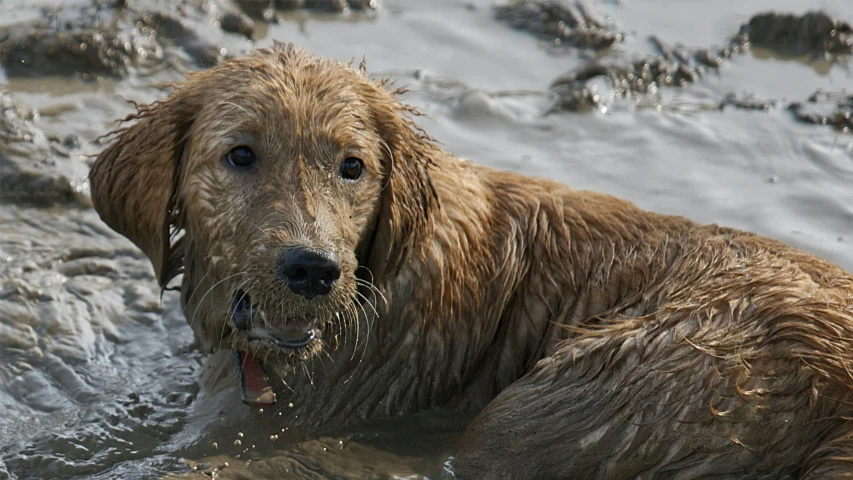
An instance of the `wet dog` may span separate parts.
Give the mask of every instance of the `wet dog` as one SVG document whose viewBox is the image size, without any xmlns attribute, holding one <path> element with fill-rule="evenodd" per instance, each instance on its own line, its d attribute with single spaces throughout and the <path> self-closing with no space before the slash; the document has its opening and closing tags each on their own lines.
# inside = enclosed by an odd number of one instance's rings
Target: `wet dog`
<svg viewBox="0 0 853 480">
<path fill-rule="evenodd" d="M 838 267 L 774 241 L 740 231 L 647 212 L 623 200 L 473 164 L 444 151 L 412 121 L 418 114 L 383 83 L 369 80 L 365 69 L 315 57 L 293 46 L 279 44 L 192 75 L 163 101 L 137 107 L 90 172 L 93 201 L 104 222 L 133 241 L 151 260 L 162 288 L 180 274 L 183 311 L 199 339 L 209 349 L 233 349 L 241 369 L 245 402 L 260 405 L 275 401 L 267 376 L 295 406 L 289 422 L 310 426 L 410 414 L 435 407 L 478 414 L 458 443 L 448 468 L 464 478 L 698 478 L 702 477 L 809 478 L 850 475 L 853 464 L 853 277 Z"/>
</svg>

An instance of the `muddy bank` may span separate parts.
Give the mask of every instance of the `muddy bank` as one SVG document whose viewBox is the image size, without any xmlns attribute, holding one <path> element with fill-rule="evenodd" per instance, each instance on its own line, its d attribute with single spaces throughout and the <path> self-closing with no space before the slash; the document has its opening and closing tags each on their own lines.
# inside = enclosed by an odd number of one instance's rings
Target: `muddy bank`
<svg viewBox="0 0 853 480">
<path fill-rule="evenodd" d="M 41 206 L 66 205 L 90 206 L 86 176 L 88 169 L 86 158 L 81 154 L 82 138 L 72 134 L 60 136 L 47 134 L 33 123 L 38 113 L 17 101 L 8 93 L 1 93 L 0 98 L 0 199 L 4 204 L 17 203 Z"/>
<path fill-rule="evenodd" d="M 659 56 L 628 62 L 616 57 L 592 61 L 555 79 L 551 85 L 551 90 L 557 94 L 557 100 L 549 111 L 588 111 L 596 107 L 601 108 L 608 99 L 625 99 L 647 94 L 654 94 L 662 87 L 684 87 L 694 83 L 707 74 L 718 71 L 723 65 L 725 60 L 742 51 L 743 47 L 740 43 L 721 48 L 691 49 L 681 46 L 672 47 L 656 37 L 652 37 L 650 41 L 659 52 Z"/>
<path fill-rule="evenodd" d="M 360 11 L 376 10 L 380 3 L 376 0 L 235 0 L 236 4 L 249 16 L 257 20 L 277 22 L 282 21 L 276 13 L 278 11 L 290 11 L 304 9 L 321 12 L 344 13 L 351 10 Z"/>
<path fill-rule="evenodd" d="M 250 50 L 256 24 L 228 0 L 195 0 L 176 3 L 117 0 L 103 3 L 97 2 L 85 8 L 59 8 L 46 11 L 43 21 L 35 25 L 13 25 L 0 34 L 0 62 L 10 76 L 75 75 L 87 79 L 103 76 L 124 77 L 132 70 L 147 74 L 167 68 L 202 68 L 212 66 L 222 59 Z"/>
<path fill-rule="evenodd" d="M 609 48 L 624 38 L 624 34 L 613 30 L 613 26 L 593 12 L 589 7 L 580 2 L 564 2 L 552 0 L 526 0 L 522 1 L 514 1 L 506 5 L 495 7 L 494 12 L 495 18 L 508 24 L 513 28 L 529 32 L 557 48 L 573 47 L 600 50 Z"/>
<path fill-rule="evenodd" d="M 210 67 L 223 59 L 242 54 L 252 48 L 254 40 L 263 34 L 254 21 L 269 22 L 281 21 L 276 11 L 304 9 L 316 11 L 337 12 L 377 10 L 378 0 L 294 0 L 290 1 L 236 0 L 186 0 L 179 2 L 161 2 L 141 0 L 110 0 L 105 2 L 93 1 L 90 6 L 46 9 L 42 21 L 34 25 L 14 25 L 0 30 L 0 62 L 9 76 L 75 75 L 86 80 L 104 76 L 122 78 L 132 70 L 144 76 L 171 68 L 195 69 Z"/>
<path fill-rule="evenodd" d="M 781 55 L 810 55 L 841 63 L 848 62 L 853 44 L 852 30 L 848 23 L 833 19 L 823 12 L 809 12 L 799 15 L 772 13 L 755 14 L 747 24 L 741 26 L 739 32 L 723 45 L 704 48 L 691 48 L 678 43 L 670 44 L 654 35 L 647 40 L 657 53 L 653 56 L 631 61 L 624 52 L 614 52 L 605 56 L 599 56 L 555 79 L 550 88 L 557 96 L 548 113 L 561 111 L 586 112 L 595 109 L 606 109 L 608 103 L 615 99 L 635 99 L 658 93 L 658 89 L 666 87 L 687 87 L 710 75 L 721 75 L 727 62 L 756 45 Z M 803 113 L 803 103 L 817 103 L 811 99 L 804 102 L 786 102 L 786 106 L 800 120 L 818 124 L 834 125 L 842 129 L 849 111 L 844 102 L 837 102 L 837 112 L 829 115 L 817 116 Z M 760 100 L 745 98 L 739 93 L 730 92 L 716 102 L 721 108 L 727 106 L 752 110 L 769 110 L 779 102 L 774 99 Z M 514 4 L 513 9 L 530 9 L 542 2 L 527 1 Z M 508 7 L 500 7 L 494 12 L 497 18 L 503 18 Z M 545 29 L 533 30 L 539 34 Z"/>
<path fill-rule="evenodd" d="M 741 26 L 740 35 L 754 45 L 770 49 L 782 54 L 798 55 L 805 54 L 826 57 L 838 55 L 848 55 L 853 53 L 853 29 L 849 23 L 832 18 L 824 12 L 814 11 L 798 15 L 787 13 L 768 12 L 754 15 L 747 24 Z"/>
<path fill-rule="evenodd" d="M 804 102 L 791 102 L 787 108 L 797 120 L 806 123 L 831 126 L 842 132 L 853 132 L 853 95 L 848 92 L 835 92 L 817 91 Z"/>
</svg>

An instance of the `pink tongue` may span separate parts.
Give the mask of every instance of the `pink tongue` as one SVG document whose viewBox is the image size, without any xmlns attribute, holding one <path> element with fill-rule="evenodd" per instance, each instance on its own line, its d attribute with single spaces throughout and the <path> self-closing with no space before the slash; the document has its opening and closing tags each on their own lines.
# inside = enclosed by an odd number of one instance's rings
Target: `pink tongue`
<svg viewBox="0 0 853 480">
<path fill-rule="evenodd" d="M 250 353 L 240 350 L 234 350 L 235 359 L 240 377 L 240 383 L 243 403 L 251 406 L 260 407 L 273 405 L 276 401 L 276 396 L 267 382 L 260 360 Z"/>
</svg>

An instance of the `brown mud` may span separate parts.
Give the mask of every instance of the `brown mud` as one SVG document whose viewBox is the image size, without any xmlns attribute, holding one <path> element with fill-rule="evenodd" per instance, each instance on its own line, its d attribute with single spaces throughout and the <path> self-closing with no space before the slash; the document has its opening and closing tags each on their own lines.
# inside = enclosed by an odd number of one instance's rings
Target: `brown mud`
<svg viewBox="0 0 853 480">
<path fill-rule="evenodd" d="M 125 77 L 132 68 L 144 74 L 165 68 L 209 67 L 221 60 L 249 50 L 255 27 L 254 22 L 228 0 L 196 0 L 180 2 L 145 2 L 133 0 L 116 0 L 79 8 L 59 8 L 46 11 L 43 21 L 35 25 L 15 25 L 0 34 L 0 63 L 12 76 L 77 75 L 84 79 L 92 79 L 101 76 Z"/>
<path fill-rule="evenodd" d="M 847 55 L 853 53 L 853 29 L 849 23 L 834 19 L 824 12 L 810 11 L 801 15 L 773 12 L 767 12 L 755 15 L 740 30 L 740 35 L 754 45 L 771 49 L 781 53 L 796 54 L 808 54 L 818 56 Z"/>
<path fill-rule="evenodd" d="M 652 34 L 648 39 L 657 55 L 631 60 L 618 51 L 596 56 L 584 64 L 554 79 L 550 85 L 557 98 L 547 113 L 562 111 L 584 112 L 603 108 L 605 98 L 631 99 L 656 92 L 663 87 L 686 87 L 709 75 L 721 75 L 725 64 L 735 56 L 748 51 L 752 45 L 767 49 L 779 55 L 808 55 L 827 59 L 832 62 L 846 63 L 853 52 L 853 30 L 848 22 L 833 19 L 824 12 L 809 11 L 801 15 L 767 12 L 756 14 L 725 45 L 691 49 L 679 43 L 672 45 Z M 495 8 L 495 18 L 509 22 L 515 28 L 531 32 L 555 45 L 602 49 L 610 48 L 625 35 L 605 29 L 606 23 L 594 21 L 586 8 L 578 4 L 564 6 L 559 2 L 536 0 L 523 0 Z M 825 115 L 805 113 L 803 103 L 819 103 L 814 95 L 804 102 L 789 102 L 786 107 L 797 120 L 815 124 L 830 125 L 848 132 L 850 108 L 843 94 L 833 94 L 819 102 L 826 103 L 831 98 L 836 99 L 836 112 Z M 727 106 L 749 110 L 768 110 L 780 103 L 774 99 L 758 101 L 730 92 L 718 101 L 721 108 Z M 602 35 L 613 40 L 604 42 Z"/>
<path fill-rule="evenodd" d="M 280 18 L 276 12 L 282 12 L 305 9 L 322 12 L 343 13 L 353 10 L 357 11 L 376 10 L 380 3 L 376 0 L 235 0 L 236 4 L 248 15 L 257 20 L 279 22 Z"/>
<path fill-rule="evenodd" d="M 0 189 L 4 203 L 19 203 L 43 206 L 68 205 L 92 206 L 86 191 L 85 173 L 89 168 L 78 151 L 83 140 L 74 134 L 58 135 L 47 134 L 32 123 L 38 113 L 18 102 L 8 93 L 0 93 Z"/>
<path fill-rule="evenodd" d="M 853 132 L 853 93 L 817 91 L 804 102 L 792 102 L 787 107 L 797 120 L 806 123 L 831 126 L 842 132 Z"/>
<path fill-rule="evenodd" d="M 497 19 L 507 23 L 513 28 L 533 33 L 539 38 L 552 43 L 554 47 L 561 48 L 575 47 L 598 50 L 610 48 L 624 38 L 624 34 L 614 31 L 612 26 L 598 16 L 587 6 L 580 2 L 563 2 L 551 0 L 527 0 L 525 1 L 513 1 L 506 5 L 495 7 L 494 14 Z"/>
</svg>

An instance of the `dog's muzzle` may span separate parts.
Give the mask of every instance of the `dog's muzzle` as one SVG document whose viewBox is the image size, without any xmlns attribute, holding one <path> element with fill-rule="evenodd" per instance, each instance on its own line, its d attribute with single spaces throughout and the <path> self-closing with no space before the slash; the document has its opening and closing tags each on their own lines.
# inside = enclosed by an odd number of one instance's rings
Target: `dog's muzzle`
<svg viewBox="0 0 853 480">
<path fill-rule="evenodd" d="M 290 318 L 268 327 L 268 322 L 262 309 L 252 303 L 250 296 L 242 290 L 238 290 L 233 295 L 229 313 L 229 317 L 235 329 L 245 334 L 248 342 L 277 350 L 296 351 L 309 345 L 319 334 L 318 320 L 301 317 Z M 264 369 L 262 361 L 251 352 L 243 350 L 233 350 L 240 381 L 240 388 L 243 402 L 249 406 L 262 407 L 275 404 L 276 396 L 269 383 L 269 379 Z"/>
<path fill-rule="evenodd" d="M 319 335 L 319 323 L 317 319 L 305 317 L 295 317 L 286 319 L 281 322 L 269 322 L 262 309 L 252 304 L 250 296 L 239 289 L 233 294 L 230 317 L 235 329 L 244 332 L 249 342 L 258 342 L 272 348 L 297 350 L 307 346 Z"/>
</svg>

